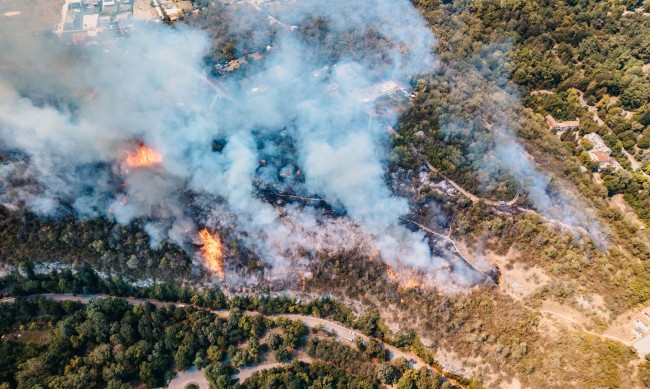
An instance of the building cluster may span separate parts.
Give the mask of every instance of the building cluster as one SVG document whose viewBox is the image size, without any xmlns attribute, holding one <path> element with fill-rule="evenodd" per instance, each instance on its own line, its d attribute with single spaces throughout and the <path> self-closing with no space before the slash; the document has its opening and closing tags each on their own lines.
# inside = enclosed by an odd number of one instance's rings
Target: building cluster
<svg viewBox="0 0 650 389">
<path fill-rule="evenodd" d="M 60 31 L 63 40 L 75 43 L 80 43 L 97 38 L 104 32 L 113 30 L 122 33 L 133 24 L 133 0 L 69 0 L 62 23 Z"/>
<path fill-rule="evenodd" d="M 598 134 L 594 133 L 589 133 L 584 136 L 593 146 L 587 151 L 592 161 L 596 162 L 598 165 L 598 169 L 601 170 L 605 168 L 622 169 L 622 166 L 615 159 L 611 157 L 612 150 L 606 146 L 602 138 Z"/>
</svg>

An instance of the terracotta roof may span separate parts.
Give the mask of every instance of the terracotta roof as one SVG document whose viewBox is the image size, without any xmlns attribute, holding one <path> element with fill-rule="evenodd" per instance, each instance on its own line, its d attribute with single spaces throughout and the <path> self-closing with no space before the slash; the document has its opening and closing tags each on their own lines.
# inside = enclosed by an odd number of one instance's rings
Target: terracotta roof
<svg viewBox="0 0 650 389">
<path fill-rule="evenodd" d="M 575 121 L 557 122 L 551 115 L 547 115 L 546 118 L 547 121 L 551 127 L 556 128 L 557 128 L 578 127 L 579 123 L 578 119 Z"/>
<path fill-rule="evenodd" d="M 599 162 L 611 162 L 613 161 L 611 157 L 606 153 L 602 151 L 592 151 L 593 155 L 596 156 Z"/>
</svg>

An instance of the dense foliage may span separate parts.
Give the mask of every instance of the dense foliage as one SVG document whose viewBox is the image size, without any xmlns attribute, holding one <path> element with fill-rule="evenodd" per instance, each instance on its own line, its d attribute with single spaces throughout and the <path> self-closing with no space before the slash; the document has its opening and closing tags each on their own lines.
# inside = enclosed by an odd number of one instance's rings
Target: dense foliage
<svg viewBox="0 0 650 389">
<path fill-rule="evenodd" d="M 33 261 L 74 265 L 90 265 L 95 269 L 110 273 L 130 274 L 135 280 L 149 277 L 170 280 L 191 277 L 191 262 L 187 254 L 177 246 L 164 242 L 159 249 L 151 249 L 147 235 L 137 223 L 126 226 L 111 222 L 103 218 L 80 220 L 76 220 L 72 215 L 61 220 L 42 219 L 29 212 L 11 212 L 0 204 L 0 257 L 5 265 L 15 265 L 24 261 Z"/>
<path fill-rule="evenodd" d="M 260 315 L 245 315 L 237 309 L 231 310 L 226 318 L 219 317 L 209 311 L 171 305 L 160 307 L 147 303 L 132 307 L 126 300 L 117 298 L 95 299 L 85 306 L 69 301 L 57 303 L 40 298 L 34 301 L 21 299 L 12 304 L 1 304 L 2 333 L 6 334 L 27 326 L 49 332 L 50 336 L 47 344 L 17 343 L 2 343 L 1 381 L 17 388 L 31 388 L 39 385 L 52 388 L 127 387 L 128 382 L 139 381 L 149 387 L 163 386 L 172 376 L 172 369 L 184 370 L 193 365 L 201 367 L 220 362 L 227 356 L 231 363 L 227 366 L 240 367 L 256 363 L 261 353 L 259 339 L 267 329 L 277 326 L 283 330 L 285 340 L 283 347 L 295 346 L 305 331 L 302 323 L 285 319 L 270 320 Z M 235 371 L 231 367 L 227 367 L 228 377 Z M 215 373 L 216 367 L 209 367 L 208 372 Z"/>
</svg>

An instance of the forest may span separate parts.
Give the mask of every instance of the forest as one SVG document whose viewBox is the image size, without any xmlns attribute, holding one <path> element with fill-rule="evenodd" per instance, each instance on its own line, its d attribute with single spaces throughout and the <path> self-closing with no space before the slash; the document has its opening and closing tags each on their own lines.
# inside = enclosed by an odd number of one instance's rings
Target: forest
<svg viewBox="0 0 650 389">
<path fill-rule="evenodd" d="M 396 384 L 401 388 L 455 387 L 435 371 L 422 367 L 416 373 L 403 358 L 388 362 L 388 352 L 378 340 L 356 338 L 352 347 L 333 339 L 332 334 L 318 327 L 309 332 L 302 322 L 272 315 L 280 313 L 300 313 L 338 320 L 371 336 L 384 337 L 377 314 L 356 318 L 341 304 L 326 298 L 303 303 L 287 298 L 226 297 L 217 289 L 199 291 L 167 285 L 150 288 L 110 288 L 120 282 L 100 279 L 90 268 L 71 275 L 69 271 L 40 275 L 34 274 L 28 263 L 22 263 L 20 273 L 0 279 L 3 290 L 17 297 L 14 302 L 0 302 L 0 332 L 3 336 L 0 364 L 0 388 L 18 387 L 83 388 L 92 387 L 125 388 L 137 382 L 147 387 L 165 386 L 176 372 L 194 366 L 204 370 L 211 388 L 262 388 L 283 383 L 292 387 L 310 387 L 319 383 L 344 388 L 378 388 L 383 384 Z M 76 290 L 92 293 L 147 297 L 158 301 L 185 302 L 189 306 L 157 305 L 147 302 L 134 306 L 121 297 L 102 297 L 93 299 L 86 305 L 70 300 L 58 302 L 48 300 L 44 292 L 68 292 Z M 258 373 L 238 384 L 232 377 L 242 368 L 256 365 L 268 353 L 275 361 L 290 362 L 302 349 L 315 362 L 308 364 L 296 361 L 284 367 Z M 263 314 L 247 314 L 253 310 Z"/>
<path fill-rule="evenodd" d="M 476 196 L 505 201 L 520 195 L 514 207 L 501 209 L 422 187 L 410 202 L 415 208 L 434 203 L 447 222 L 451 237 L 476 250 L 508 257 L 506 267 L 539 268 L 552 280 L 522 300 L 503 293 L 498 285 L 482 285 L 460 295 L 444 295 L 437 290 L 406 288 L 387 277 L 387 266 L 353 253 L 320 256 L 312 265 L 313 276 L 303 286 L 307 294 L 338 296 L 299 303 L 294 299 L 255 295 L 227 294 L 215 288 L 196 289 L 188 286 L 206 277 L 182 248 L 166 242 L 153 250 L 139 221 L 125 227 L 107 219 L 79 220 L 72 215 L 59 221 L 0 206 L 0 261 L 17 271 L 0 279 L 3 295 L 19 297 L 14 304 L 0 304 L 2 334 L 33 331 L 48 341 L 1 341 L 0 380 L 5 387 L 33 387 L 36 382 L 52 387 L 123 387 L 130 384 L 163 385 L 174 371 L 192 365 L 202 366 L 214 387 L 373 387 L 394 384 L 399 388 L 449 387 L 449 382 L 442 379 L 438 350 L 450 350 L 475 362 L 474 369 L 457 379 L 468 387 L 480 387 L 481 382 L 506 383 L 516 377 L 524 387 L 650 387 L 650 363 L 624 344 L 587 334 L 569 325 L 551 335 L 544 331 L 550 320 L 538 311 L 548 301 L 566 305 L 588 317 L 586 328 L 600 334 L 615 318 L 650 301 L 650 243 L 647 229 L 650 218 L 650 22 L 650 3 L 631 0 L 598 1 L 594 0 L 412 0 L 437 36 L 436 54 L 440 62 L 436 71 L 410 81 L 415 94 L 411 107 L 404 111 L 391 138 L 389 176 L 408 182 L 430 162 L 436 180 L 448 177 Z M 495 128 L 513 134 L 534 162 L 550 176 L 549 194 L 556 199 L 567 193 L 592 210 L 606 234 L 606 246 L 581 231 L 557 227 L 535 211 L 525 189 L 528 184 L 491 162 L 490 153 L 498 143 Z M 198 11 L 179 21 L 207 32 L 213 48 L 205 60 L 208 69 L 265 48 L 277 34 L 260 14 L 238 15 L 235 8 L 216 2 L 194 0 Z M 320 334 L 308 340 L 303 328 L 290 335 L 280 322 L 252 319 L 245 310 L 264 314 L 297 313 L 336 320 L 379 340 L 413 351 L 435 368 L 427 370 L 407 369 L 402 360 L 388 362 L 376 344 L 341 345 Z M 189 308 L 130 306 L 121 298 L 101 299 L 87 305 L 28 298 L 41 293 L 101 294 L 189 303 Z M 255 374 L 243 383 L 229 381 L 237 368 L 253 364 L 264 354 L 285 362 L 291 359 L 296 345 L 314 359 L 313 363 L 297 362 Z M 601 136 L 622 169 L 600 168 L 587 156 L 591 145 L 580 140 L 591 132 Z M 338 55 L 356 53 L 358 43 L 381 50 L 381 41 L 364 37 L 342 41 L 326 49 Z M 591 314 L 575 301 L 586 294 L 601 295 L 608 318 Z M 306 42 L 317 41 L 327 21 L 309 18 L 298 31 Z M 548 127 L 547 114 L 559 121 L 579 120 L 578 127 L 559 134 Z M 611 202 L 614 196 L 621 195 L 641 223 L 635 223 Z M 39 264 L 55 262 L 68 266 L 52 271 L 38 271 Z M 228 319 L 217 317 L 201 308 L 231 311 Z M 241 18 L 236 30 L 227 23 L 233 12 Z M 346 303 L 359 302 L 363 311 L 355 315 Z M 255 260 L 230 258 L 246 269 Z M 133 285 L 140 279 L 155 281 L 143 287 Z M 418 209 L 416 217 L 431 216 Z M 640 164 L 636 168 L 626 154 Z"/>
</svg>

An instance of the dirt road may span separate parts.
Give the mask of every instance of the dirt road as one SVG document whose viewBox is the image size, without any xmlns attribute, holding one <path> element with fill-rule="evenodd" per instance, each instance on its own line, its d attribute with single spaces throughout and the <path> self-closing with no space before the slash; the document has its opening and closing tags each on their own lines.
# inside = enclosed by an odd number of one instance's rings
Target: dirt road
<svg viewBox="0 0 650 389">
<path fill-rule="evenodd" d="M 352 330 L 337 323 L 324 319 L 308 316 L 287 314 L 289 315 L 278 315 L 276 316 L 288 318 L 292 320 L 301 320 L 307 327 L 312 328 L 322 325 L 326 331 L 335 333 L 339 341 L 350 344 L 355 337 L 359 337 L 367 341 L 371 338 L 370 337 Z M 389 352 L 389 361 L 398 358 L 405 358 L 408 360 L 414 360 L 416 363 L 412 363 L 412 367 L 417 368 L 427 365 L 422 359 L 411 353 L 408 353 L 390 345 L 383 343 L 383 345 Z"/>
<path fill-rule="evenodd" d="M 582 331 L 589 334 L 600 338 L 604 340 L 612 340 L 624 343 L 626 346 L 630 346 L 630 343 L 622 339 L 609 335 L 596 333 L 587 329 L 578 321 L 571 317 L 558 312 L 556 312 L 549 310 L 541 310 L 537 312 L 544 314 L 547 314 L 561 318 L 566 321 L 577 327 Z"/>
<path fill-rule="evenodd" d="M 577 92 L 579 96 L 579 103 L 581 107 L 585 108 L 589 111 L 588 112 L 592 113 L 594 121 L 600 126 L 604 125 L 604 121 L 599 117 L 597 108 L 593 106 L 588 105 L 584 98 L 584 94 L 581 90 L 575 89 Z"/>
<path fill-rule="evenodd" d="M 191 367 L 191 368 L 185 371 L 178 372 L 170 382 L 168 386 L 169 389 L 185 389 L 187 385 L 192 384 L 192 383 L 198 385 L 200 389 L 205 389 L 209 388 L 209 384 L 205 376 L 205 370 L 199 370 L 195 367 Z"/>
<path fill-rule="evenodd" d="M 271 317 L 282 317 L 294 320 L 300 320 L 309 328 L 315 328 L 322 325 L 325 330 L 335 333 L 339 341 L 351 344 L 351 340 L 358 336 L 367 341 L 370 338 L 338 323 L 324 319 L 310 316 L 291 314 L 278 314 Z M 203 371 L 194 370 L 181 372 L 170 382 L 169 388 L 176 389 L 183 389 L 188 383 L 196 383 L 201 388 L 209 388 Z M 445 373 L 434 367 L 429 366 L 420 358 L 414 354 L 406 352 L 378 340 L 389 352 L 389 360 L 403 358 L 412 361 L 411 366 L 415 368 L 426 366 L 435 370 L 444 375 Z M 88 304 L 92 299 L 115 297 L 103 294 L 85 295 L 61 294 L 48 293 L 39 295 L 51 301 L 76 301 L 82 304 Z M 130 298 L 126 301 L 133 306 L 149 302 L 158 307 L 173 305 L 180 307 L 186 307 L 192 304 L 165 302 L 153 299 Z M 240 369 L 239 373 L 233 377 L 242 380 L 251 376 L 254 372 L 278 366 L 281 364 L 269 364 Z M 229 317 L 229 311 L 200 308 L 206 310 L 220 317 Z M 464 387 L 453 379 L 447 378 L 450 382 L 459 387 Z M 2 299 L 2 302 L 11 302 L 15 299 Z M 246 311 L 247 314 L 261 314 L 256 312 Z"/>
<path fill-rule="evenodd" d="M 467 191 L 454 181 L 443 175 L 431 164 L 427 161 L 425 161 L 428 168 L 432 171 L 442 175 L 443 178 L 464 196 L 470 200 L 474 203 L 481 201 L 486 204 L 492 206 L 498 207 L 503 206 L 512 206 L 516 203 L 519 198 L 519 193 L 516 194 L 514 198 L 508 201 L 496 201 L 480 197 L 473 194 Z"/>
</svg>

